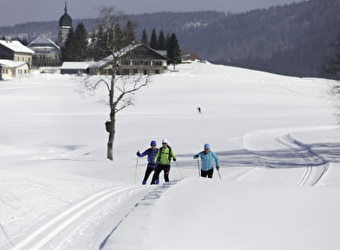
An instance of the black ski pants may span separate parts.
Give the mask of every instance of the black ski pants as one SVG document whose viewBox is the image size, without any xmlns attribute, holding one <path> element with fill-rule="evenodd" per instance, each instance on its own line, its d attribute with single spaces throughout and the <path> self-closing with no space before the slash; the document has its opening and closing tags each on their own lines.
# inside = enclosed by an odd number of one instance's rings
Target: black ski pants
<svg viewBox="0 0 340 250">
<path fill-rule="evenodd" d="M 163 172 L 164 170 L 164 178 L 165 182 L 169 182 L 169 176 L 170 168 L 170 164 L 165 165 L 161 164 L 158 164 L 155 169 L 154 175 L 153 176 L 151 184 L 159 184 L 159 176 L 162 170 Z"/>
<path fill-rule="evenodd" d="M 146 169 L 143 181 L 143 183 L 147 183 L 145 182 L 147 181 L 149 177 L 152 172 L 153 171 L 155 170 L 155 166 L 150 164 L 151 163 L 149 163 Z"/>
<path fill-rule="evenodd" d="M 205 171 L 201 170 L 201 177 L 207 178 L 205 177 L 212 178 L 213 176 L 214 169 L 213 171 L 213 169 L 209 169 L 211 170 Z"/>
</svg>

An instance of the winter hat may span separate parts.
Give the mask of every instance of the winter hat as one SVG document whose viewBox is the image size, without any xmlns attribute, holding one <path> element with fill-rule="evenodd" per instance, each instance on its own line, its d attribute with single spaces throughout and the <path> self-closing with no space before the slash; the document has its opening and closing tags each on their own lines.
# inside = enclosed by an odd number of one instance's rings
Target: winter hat
<svg viewBox="0 0 340 250">
<path fill-rule="evenodd" d="M 164 143 L 168 144 L 168 140 L 167 139 L 163 139 L 162 142 L 163 143 Z"/>
<path fill-rule="evenodd" d="M 207 143 L 205 144 L 204 145 L 204 149 L 210 149 L 210 145 Z"/>
<path fill-rule="evenodd" d="M 150 143 L 151 146 L 156 146 L 156 141 L 152 140 Z"/>
</svg>

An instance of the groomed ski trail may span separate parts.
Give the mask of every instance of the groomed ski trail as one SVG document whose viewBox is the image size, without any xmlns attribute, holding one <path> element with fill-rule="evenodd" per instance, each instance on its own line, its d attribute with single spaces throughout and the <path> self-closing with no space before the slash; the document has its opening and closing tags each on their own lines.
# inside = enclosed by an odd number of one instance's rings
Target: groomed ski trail
<svg viewBox="0 0 340 250">
<path fill-rule="evenodd" d="M 333 129 L 335 127 L 329 127 L 321 126 L 319 127 L 311 127 L 307 128 L 303 127 L 293 128 L 279 128 L 266 130 L 252 131 L 248 133 L 244 136 L 244 142 L 246 149 L 253 153 L 258 159 L 255 167 L 246 171 L 238 176 L 237 180 L 241 180 L 255 176 L 261 167 L 269 167 L 273 169 L 299 169 L 303 168 L 302 174 L 298 178 L 297 185 L 308 185 L 312 186 L 316 185 L 325 174 L 329 167 L 329 162 L 320 155 L 313 151 L 310 146 L 299 141 L 293 137 L 292 133 L 303 131 L 313 131 Z M 286 162 L 283 155 L 286 154 L 290 156 L 292 165 Z M 267 161 L 269 157 L 278 159 L 274 165 Z M 277 158 L 277 153 L 281 158 Z"/>
<path fill-rule="evenodd" d="M 47 249 L 57 249 L 65 243 L 66 238 L 75 233 L 77 229 L 101 209 L 111 203 L 119 203 L 119 200 L 128 196 L 131 191 L 137 191 L 137 197 L 144 190 L 137 186 L 121 186 L 100 191 L 85 199 L 73 205 L 52 219 L 48 221 L 43 225 L 18 243 L 14 244 L 13 249 L 18 250 L 24 250 L 28 249 L 32 250 Z"/>
<path fill-rule="evenodd" d="M 328 169 L 328 162 L 315 152 L 309 147 L 296 139 L 290 134 L 287 134 L 282 136 L 275 138 L 278 143 L 286 147 L 295 153 L 299 157 L 304 160 L 306 164 L 304 173 L 303 174 L 298 182 L 298 185 L 308 185 L 312 186 L 316 185 Z"/>
<path fill-rule="evenodd" d="M 132 208 L 123 218 L 120 222 L 113 226 L 111 231 L 103 241 L 100 245 L 100 250 L 121 249 L 119 250 L 135 249 L 136 245 L 140 249 L 147 249 L 148 242 L 142 241 L 139 239 L 144 239 L 140 235 L 149 236 L 149 232 L 148 223 L 152 215 L 154 206 L 156 206 L 157 200 L 161 198 L 162 194 L 168 190 L 168 189 L 182 181 L 185 177 L 180 179 L 176 179 L 167 183 L 160 185 L 155 185 L 153 190 L 148 193 L 139 201 L 135 204 Z M 131 232 L 140 236 L 135 239 L 132 234 L 127 234 L 126 231 Z"/>
</svg>

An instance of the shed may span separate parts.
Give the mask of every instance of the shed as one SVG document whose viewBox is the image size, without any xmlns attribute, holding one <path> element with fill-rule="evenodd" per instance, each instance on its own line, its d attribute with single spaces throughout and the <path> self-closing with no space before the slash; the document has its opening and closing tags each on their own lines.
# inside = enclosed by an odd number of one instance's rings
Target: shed
<svg viewBox="0 0 340 250">
<path fill-rule="evenodd" d="M 64 62 L 61 67 L 60 69 L 60 73 L 63 74 L 76 74 L 89 73 L 89 66 L 94 63 L 92 62 Z"/>
</svg>

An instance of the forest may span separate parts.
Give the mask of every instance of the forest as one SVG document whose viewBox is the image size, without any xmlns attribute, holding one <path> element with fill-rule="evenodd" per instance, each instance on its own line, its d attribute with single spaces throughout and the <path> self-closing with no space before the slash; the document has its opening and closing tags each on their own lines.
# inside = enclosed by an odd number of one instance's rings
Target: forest
<svg viewBox="0 0 340 250">
<path fill-rule="evenodd" d="M 335 54 L 335 49 L 333 45 L 340 34 L 340 13 L 340 0 L 310 0 L 297 3 L 249 11 L 244 13 L 227 13 L 216 11 L 176 12 L 164 12 L 144 14 L 128 15 L 128 18 L 136 24 L 136 40 L 141 39 L 143 30 L 149 34 L 153 31 L 168 33 L 176 33 L 182 53 L 193 53 L 203 60 L 213 63 L 248 68 L 285 75 L 304 77 L 327 77 L 323 68 L 326 61 Z M 30 41 L 42 34 L 48 35 L 55 42 L 58 31 L 58 19 L 54 22 L 31 22 L 8 27 L 0 27 L 0 37 L 21 37 Z M 96 19 L 73 20 L 74 28 L 80 22 L 84 23 L 87 31 L 91 34 L 96 28 Z M 69 15 L 73 16 L 71 9 Z"/>
</svg>

